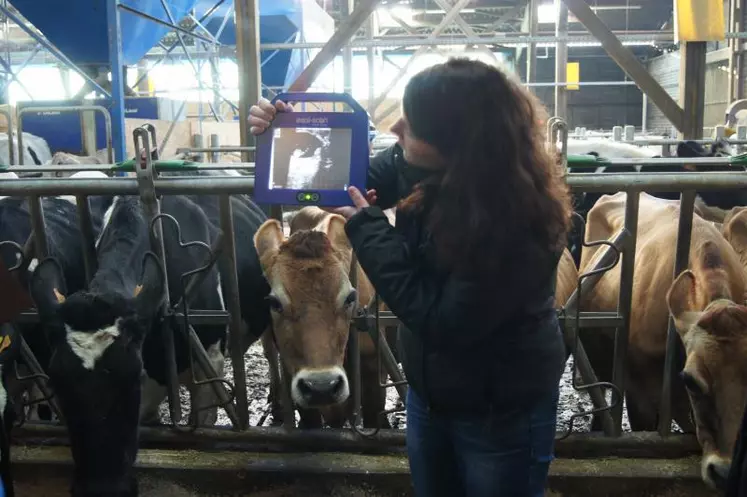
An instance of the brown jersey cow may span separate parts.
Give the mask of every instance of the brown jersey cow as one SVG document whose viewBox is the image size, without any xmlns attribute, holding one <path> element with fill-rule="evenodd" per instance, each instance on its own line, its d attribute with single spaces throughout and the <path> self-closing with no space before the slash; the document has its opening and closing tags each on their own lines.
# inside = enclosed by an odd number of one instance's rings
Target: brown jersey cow
<svg viewBox="0 0 747 497">
<path fill-rule="evenodd" d="M 290 236 L 286 238 L 278 221 L 268 220 L 257 232 L 254 239 L 266 277 L 270 285 L 274 340 L 263 340 L 266 347 L 276 346 L 283 366 L 291 378 L 291 397 L 301 413 L 303 427 L 319 427 L 322 421 L 314 414 L 321 411 L 326 422 L 333 427 L 341 427 L 349 413 L 350 372 L 345 360 L 350 321 L 357 307 L 367 305 L 374 295 L 373 286 L 357 263 L 357 291 L 349 279 L 353 253 L 344 230 L 345 218 L 314 207 L 300 209 L 291 222 Z M 364 427 L 376 427 L 378 414 L 384 409 L 386 391 L 378 385 L 385 377 L 379 377 L 375 344 L 368 333 L 360 333 L 362 414 Z M 385 417 L 379 421 L 381 427 L 390 427 Z"/>
<path fill-rule="evenodd" d="M 674 382 L 672 414 L 679 425 L 687 431 L 692 429 L 690 413 L 692 408 L 697 436 L 703 451 L 702 475 L 705 482 L 717 488 L 723 484 L 727 475 L 747 389 L 747 309 L 742 305 L 745 288 L 745 274 L 738 255 L 716 226 L 696 213 L 694 217 L 688 269 L 674 278 L 673 274 L 680 202 L 663 200 L 641 193 L 635 261 L 629 342 L 625 379 L 627 408 L 632 430 L 655 431 L 662 386 L 669 314 L 674 317 L 678 333 L 685 347 L 686 357 L 682 373 Z M 586 233 L 586 241 L 610 239 L 624 224 L 625 193 L 602 196 L 589 212 Z M 606 330 L 591 330 L 581 336 L 595 370 L 602 380 L 611 381 L 613 334 Z M 582 304 L 583 311 L 616 311 L 620 285 L 620 264 L 604 275 Z M 599 247 L 584 248 L 581 260 L 582 272 L 593 268 Z"/>
</svg>

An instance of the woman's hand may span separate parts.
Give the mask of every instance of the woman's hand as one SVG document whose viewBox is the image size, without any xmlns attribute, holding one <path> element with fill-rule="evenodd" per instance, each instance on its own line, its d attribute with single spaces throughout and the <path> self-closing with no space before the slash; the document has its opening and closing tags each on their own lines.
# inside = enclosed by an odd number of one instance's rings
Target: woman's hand
<svg viewBox="0 0 747 497">
<path fill-rule="evenodd" d="M 352 186 L 348 188 L 348 192 L 355 206 L 345 206 L 329 210 L 332 212 L 341 215 L 347 220 L 349 219 L 362 209 L 371 205 L 375 204 L 377 198 L 375 190 L 367 190 L 365 198 L 358 188 Z"/>
<path fill-rule="evenodd" d="M 257 104 L 250 107 L 248 122 L 250 126 L 250 132 L 254 135 L 260 135 L 268 128 L 278 112 L 293 112 L 292 106 L 280 100 L 276 101 L 274 106 L 270 101 L 261 97 Z"/>
</svg>

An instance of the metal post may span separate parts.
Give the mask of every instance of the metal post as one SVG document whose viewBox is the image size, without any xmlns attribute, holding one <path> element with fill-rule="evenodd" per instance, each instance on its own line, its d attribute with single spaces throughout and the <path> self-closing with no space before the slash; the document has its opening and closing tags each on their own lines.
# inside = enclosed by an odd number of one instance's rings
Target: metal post
<svg viewBox="0 0 747 497">
<path fill-rule="evenodd" d="M 536 54 L 536 43 L 530 42 L 527 48 L 526 71 L 526 83 L 534 83 L 536 79 L 536 67 L 537 63 Z M 537 0 L 529 0 L 527 7 L 527 13 L 530 36 L 537 36 L 538 24 Z"/>
<path fill-rule="evenodd" d="M 556 43 L 555 64 L 555 79 L 557 83 L 567 83 L 567 70 L 568 50 L 566 41 L 559 41 Z M 567 88 L 564 84 L 555 86 L 555 115 L 567 121 Z M 565 3 L 560 0 L 555 0 L 558 10 L 558 14 L 556 26 L 556 36 L 566 36 L 568 28 L 568 9 Z"/>
<path fill-rule="evenodd" d="M 192 144 L 195 149 L 200 149 L 204 147 L 203 135 L 199 134 L 200 133 L 196 133 L 192 135 Z M 204 154 L 198 151 L 197 155 L 197 159 L 200 163 L 204 161 Z"/>
<path fill-rule="evenodd" d="M 376 109 L 372 107 L 373 101 L 375 97 L 375 83 L 376 79 L 374 74 L 375 70 L 375 51 L 374 47 L 369 47 L 367 50 L 368 76 L 368 96 L 367 103 L 368 111 L 372 118 L 372 120 Z M 373 40 L 377 33 L 377 27 L 375 21 L 375 17 L 373 14 L 369 16 L 367 23 L 367 36 L 369 40 Z"/>
<path fill-rule="evenodd" d="M 236 260 L 236 253 L 233 217 L 230 195 L 221 195 L 219 199 L 220 219 L 221 228 L 224 239 L 224 247 L 222 255 L 227 263 L 228 277 L 227 283 L 229 291 L 227 296 L 227 306 L 230 317 L 229 330 L 230 355 L 233 366 L 237 417 L 238 417 L 238 430 L 245 430 L 249 425 L 249 417 L 246 379 L 244 365 L 244 353 L 245 349 L 242 338 L 241 311 L 238 278 Z"/>
<path fill-rule="evenodd" d="M 352 95 L 353 67 L 352 69 L 353 59 L 352 48 L 350 44 L 346 44 L 343 49 L 342 58 L 343 56 L 343 91 Z M 352 12 L 354 8 L 354 0 L 343 0 L 342 4 L 343 20 L 346 20 Z"/>
<path fill-rule="evenodd" d="M 91 111 L 82 111 L 79 113 L 80 119 L 82 146 L 82 155 L 95 156 L 97 151 L 96 141 L 95 112 Z"/>
<path fill-rule="evenodd" d="M 217 134 L 210 134 L 210 148 L 217 149 L 220 145 L 220 136 Z M 211 151 L 209 158 L 209 162 L 214 163 L 218 163 L 220 158 L 220 154 L 216 151 Z"/>
<path fill-rule="evenodd" d="M 673 380 L 676 376 L 677 360 L 684 351 L 672 317 L 669 317 L 665 362 L 663 375 L 662 392 L 660 400 L 658 431 L 663 438 L 671 433 L 672 409 L 672 392 Z M 681 195 L 674 273 L 674 279 L 688 267 L 693 221 L 693 214 L 695 198 L 695 190 L 683 191 Z"/>
<path fill-rule="evenodd" d="M 109 52 L 111 68 L 111 93 L 112 103 L 111 107 L 112 127 L 112 139 L 115 161 L 120 162 L 125 161 L 126 155 L 124 96 L 124 90 L 122 69 L 123 65 L 121 29 L 119 6 L 119 0 L 107 0 L 107 25 L 109 44 Z"/>
<path fill-rule="evenodd" d="M 639 204 L 640 196 L 638 192 L 629 192 L 626 196 L 625 218 L 624 223 L 625 230 L 629 232 L 630 236 L 623 252 L 620 276 L 621 282 L 618 303 L 618 310 L 623 319 L 623 325 L 619 327 L 615 336 L 614 355 L 612 382 L 624 396 L 625 390 L 625 375 L 630 325 L 631 307 L 633 291 L 633 282 L 637 236 Z M 619 402 L 611 411 L 614 422 L 614 436 L 620 436 L 622 432 L 622 415 L 623 403 Z"/>
<path fill-rule="evenodd" d="M 729 39 L 727 41 L 729 54 L 728 59 L 727 99 L 727 105 L 735 100 L 735 89 L 739 83 L 737 68 L 737 58 L 736 54 L 741 43 L 741 39 Z M 729 0 L 728 25 L 728 31 L 733 31 L 735 27 L 740 24 L 739 20 L 740 10 L 739 8 L 740 0 Z"/>
<path fill-rule="evenodd" d="M 240 146 L 255 146 L 255 140 L 249 131 L 248 120 L 248 111 L 250 106 L 259 100 L 261 93 L 261 77 L 259 31 L 259 12 L 256 0 L 234 0 L 235 10 L 236 38 L 236 44 L 239 78 L 239 114 Z M 242 162 L 250 162 L 252 158 L 251 152 L 242 152 Z"/>
<path fill-rule="evenodd" d="M 679 76 L 680 100 L 683 110 L 683 115 L 680 139 L 700 139 L 703 133 L 705 97 L 706 44 L 706 42 L 687 42 L 680 44 L 680 71 Z"/>
</svg>

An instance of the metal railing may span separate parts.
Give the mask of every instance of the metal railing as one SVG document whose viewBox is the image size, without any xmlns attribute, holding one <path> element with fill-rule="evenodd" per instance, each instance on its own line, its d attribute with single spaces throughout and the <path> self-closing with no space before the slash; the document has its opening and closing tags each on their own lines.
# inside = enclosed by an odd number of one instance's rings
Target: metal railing
<svg viewBox="0 0 747 497">
<path fill-rule="evenodd" d="M 83 118 L 83 113 L 89 111 L 101 113 L 104 119 L 106 138 L 107 159 L 110 164 L 114 162 L 112 138 L 112 125 L 110 113 L 105 107 L 97 105 L 75 105 L 71 106 L 30 106 L 17 109 L 17 123 L 18 137 L 19 159 L 19 165 L 24 165 L 23 152 L 23 116 L 30 113 L 53 112 L 57 113 L 74 112 L 78 112 L 82 120 Z M 85 136 L 81 132 L 82 148 L 85 149 Z"/>
</svg>

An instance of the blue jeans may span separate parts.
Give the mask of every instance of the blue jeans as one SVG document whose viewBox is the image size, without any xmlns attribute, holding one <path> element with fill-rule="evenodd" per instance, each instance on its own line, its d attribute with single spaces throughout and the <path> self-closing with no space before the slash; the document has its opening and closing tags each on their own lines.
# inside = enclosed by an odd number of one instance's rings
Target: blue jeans
<svg viewBox="0 0 747 497">
<path fill-rule="evenodd" d="M 519 410 L 495 413 L 491 416 L 466 418 L 452 417 L 427 412 L 426 404 L 409 388 L 407 398 L 407 447 L 412 479 L 416 497 L 543 497 L 549 468 L 553 455 L 556 424 L 557 392 L 533 410 Z"/>
</svg>

